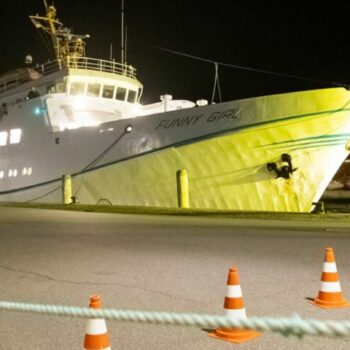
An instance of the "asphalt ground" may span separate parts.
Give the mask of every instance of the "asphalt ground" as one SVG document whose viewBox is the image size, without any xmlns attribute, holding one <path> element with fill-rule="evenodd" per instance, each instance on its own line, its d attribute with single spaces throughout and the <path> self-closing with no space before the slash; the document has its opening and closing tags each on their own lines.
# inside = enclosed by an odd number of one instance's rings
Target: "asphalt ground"
<svg viewBox="0 0 350 350">
<path fill-rule="evenodd" d="M 90 294 L 101 294 L 105 308 L 222 314 L 228 268 L 234 265 L 239 269 L 242 289 L 248 316 L 289 316 L 295 312 L 305 318 L 328 319 L 350 319 L 350 309 L 322 310 L 309 304 L 305 298 L 316 296 L 320 287 L 320 278 L 325 248 L 329 246 L 334 248 L 344 296 L 350 301 L 350 223 L 337 220 L 321 219 L 317 221 L 263 220 L 241 218 L 121 214 L 113 214 L 0 207 L 0 300 L 36 303 L 88 306 Z M 260 350 L 264 349 L 350 349 L 350 339 L 335 339 L 307 336 L 302 339 L 284 337 L 278 334 L 266 333 L 261 337 L 240 346 L 207 337 L 206 331 L 191 327 L 139 324 L 107 321 L 113 349 L 232 349 L 236 348 Z M 62 317 L 0 311 L 0 349 L 81 349 L 87 320 Z"/>
</svg>

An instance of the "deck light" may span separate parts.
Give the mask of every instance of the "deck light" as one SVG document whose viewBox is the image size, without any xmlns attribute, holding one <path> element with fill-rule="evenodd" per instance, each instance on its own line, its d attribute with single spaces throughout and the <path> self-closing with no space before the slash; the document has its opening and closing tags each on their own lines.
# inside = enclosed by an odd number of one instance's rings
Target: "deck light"
<svg viewBox="0 0 350 350">
<path fill-rule="evenodd" d="M 34 114 L 34 115 L 38 116 L 45 112 L 46 110 L 46 108 L 44 107 L 35 107 L 34 112 L 33 110 Z"/>
</svg>

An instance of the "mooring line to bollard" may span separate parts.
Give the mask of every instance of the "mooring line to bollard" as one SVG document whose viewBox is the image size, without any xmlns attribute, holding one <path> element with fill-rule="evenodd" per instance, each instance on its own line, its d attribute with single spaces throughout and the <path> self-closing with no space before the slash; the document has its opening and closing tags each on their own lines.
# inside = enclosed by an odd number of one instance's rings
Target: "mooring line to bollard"
<svg viewBox="0 0 350 350">
<path fill-rule="evenodd" d="M 214 328 L 218 327 L 227 328 L 238 327 L 236 328 L 253 329 L 259 331 L 268 331 L 279 333 L 284 336 L 294 336 L 301 337 L 305 335 L 337 337 L 345 337 L 350 335 L 350 320 L 327 320 L 303 319 L 297 315 L 290 317 L 279 318 L 265 317 L 251 317 L 247 319 L 239 319 L 235 320 L 229 319 L 224 316 L 201 314 L 144 311 L 109 309 L 94 309 L 83 307 L 21 303 L 5 301 L 0 301 L 0 310 L 37 313 L 50 315 L 65 316 L 84 318 L 103 318 L 117 321 L 175 325 L 190 326 L 204 328 Z"/>
</svg>

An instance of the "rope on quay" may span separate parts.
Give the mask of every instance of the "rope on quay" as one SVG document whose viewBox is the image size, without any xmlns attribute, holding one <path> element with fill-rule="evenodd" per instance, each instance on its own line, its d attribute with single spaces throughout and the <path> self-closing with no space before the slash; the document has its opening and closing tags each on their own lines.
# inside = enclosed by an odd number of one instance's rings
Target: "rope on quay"
<svg viewBox="0 0 350 350">
<path fill-rule="evenodd" d="M 247 319 L 241 319 L 233 320 L 222 316 L 188 313 L 155 312 L 147 311 L 122 310 L 114 309 L 96 309 L 81 307 L 35 304 L 0 301 L 0 310 L 17 311 L 27 312 L 52 315 L 78 317 L 81 318 L 103 318 L 111 320 L 133 322 L 173 325 L 191 326 L 203 328 L 236 328 L 253 329 L 259 331 L 269 331 L 279 333 L 284 336 L 294 336 L 301 337 L 305 335 L 336 337 L 346 337 L 350 335 L 350 320 L 344 320 L 340 321 L 332 320 L 327 320 L 303 319 L 296 314 L 291 317 L 280 318 L 264 317 L 251 317 Z"/>
</svg>

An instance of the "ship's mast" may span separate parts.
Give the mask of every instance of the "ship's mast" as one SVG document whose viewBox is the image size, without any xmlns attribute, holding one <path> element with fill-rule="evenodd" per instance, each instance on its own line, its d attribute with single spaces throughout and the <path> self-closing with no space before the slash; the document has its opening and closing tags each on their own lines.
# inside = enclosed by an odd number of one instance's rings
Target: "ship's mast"
<svg viewBox="0 0 350 350">
<path fill-rule="evenodd" d="M 121 0 L 121 63 L 123 66 L 124 62 L 124 0 Z"/>
<path fill-rule="evenodd" d="M 85 46 L 86 44 L 83 39 L 89 38 L 89 35 L 77 35 L 72 33 L 71 29 L 65 27 L 58 19 L 56 9 L 53 5 L 48 5 L 46 0 L 43 0 L 46 12 L 46 16 L 30 16 L 31 21 L 38 30 L 42 30 L 46 36 L 49 36 L 51 43 L 54 56 L 57 59 L 65 58 L 69 57 L 74 58 L 85 56 Z"/>
</svg>

